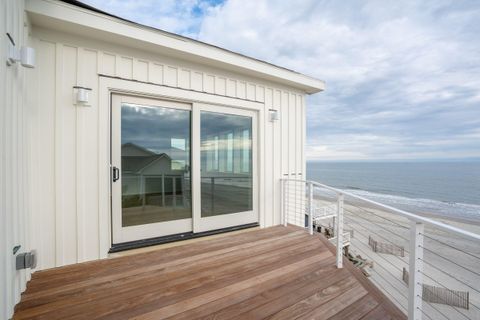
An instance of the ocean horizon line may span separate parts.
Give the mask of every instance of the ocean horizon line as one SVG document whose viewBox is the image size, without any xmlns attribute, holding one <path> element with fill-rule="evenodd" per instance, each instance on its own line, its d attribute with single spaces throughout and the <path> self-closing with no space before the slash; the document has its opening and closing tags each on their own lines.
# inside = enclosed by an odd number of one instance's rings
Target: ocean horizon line
<svg viewBox="0 0 480 320">
<path fill-rule="evenodd" d="M 418 163 L 439 162 L 443 163 L 456 162 L 469 162 L 467 163 L 476 162 L 480 162 L 480 158 L 430 158 L 428 159 L 307 159 L 306 162 L 311 162 L 334 163 L 392 163 Z"/>
</svg>

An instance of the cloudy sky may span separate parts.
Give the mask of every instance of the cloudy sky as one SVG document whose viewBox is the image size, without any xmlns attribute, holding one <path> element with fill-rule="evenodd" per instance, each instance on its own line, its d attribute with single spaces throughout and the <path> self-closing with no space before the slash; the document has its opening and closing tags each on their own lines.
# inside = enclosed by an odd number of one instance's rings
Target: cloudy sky
<svg viewBox="0 0 480 320">
<path fill-rule="evenodd" d="M 480 1 L 445 0 L 423 1 L 365 0 L 337 1 L 299 0 L 295 1 L 253 0 L 200 1 L 196 0 L 82 0 L 87 3 L 125 18 L 197 39 L 296 70 L 326 81 L 327 91 L 308 97 L 307 155 L 309 159 L 335 160 L 398 159 L 480 158 Z"/>
</svg>

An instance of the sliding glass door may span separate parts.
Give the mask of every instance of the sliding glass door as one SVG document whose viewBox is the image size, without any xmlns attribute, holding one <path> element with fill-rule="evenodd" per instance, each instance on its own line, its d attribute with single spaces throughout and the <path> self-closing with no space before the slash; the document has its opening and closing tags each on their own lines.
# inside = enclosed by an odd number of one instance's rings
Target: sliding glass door
<svg viewBox="0 0 480 320">
<path fill-rule="evenodd" d="M 256 183 L 256 113 L 248 111 L 224 107 L 181 103 L 118 95 L 112 95 L 112 150 L 112 239 L 114 244 L 178 234 L 215 230 L 258 222 Z"/>
</svg>

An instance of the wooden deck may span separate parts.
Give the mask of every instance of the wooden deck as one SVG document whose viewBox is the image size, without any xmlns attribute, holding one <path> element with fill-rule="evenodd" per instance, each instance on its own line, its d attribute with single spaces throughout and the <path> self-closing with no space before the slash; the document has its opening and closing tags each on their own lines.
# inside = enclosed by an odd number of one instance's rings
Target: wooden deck
<svg viewBox="0 0 480 320">
<path fill-rule="evenodd" d="M 17 308 L 13 319 L 238 319 L 405 319 L 404 315 L 359 272 L 349 262 L 343 270 L 335 267 L 334 248 L 320 235 L 310 236 L 305 230 L 295 227 L 276 226 L 198 242 L 134 255 L 91 262 L 47 270 L 34 273 Z"/>
</svg>

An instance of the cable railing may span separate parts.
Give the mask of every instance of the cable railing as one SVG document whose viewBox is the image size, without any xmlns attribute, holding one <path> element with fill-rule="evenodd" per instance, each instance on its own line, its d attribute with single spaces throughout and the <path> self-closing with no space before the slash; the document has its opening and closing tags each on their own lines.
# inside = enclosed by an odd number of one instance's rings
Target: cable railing
<svg viewBox="0 0 480 320">
<path fill-rule="evenodd" d="M 341 268 L 343 259 L 348 259 L 363 272 L 368 279 L 376 286 L 411 319 L 480 319 L 480 226 L 466 225 L 456 221 L 443 222 L 436 219 L 398 209 L 343 190 L 338 189 L 313 181 L 286 178 L 282 180 L 282 214 L 284 224 L 292 224 L 307 228 L 310 233 L 321 232 L 342 250 L 337 250 L 337 267 Z"/>
</svg>

